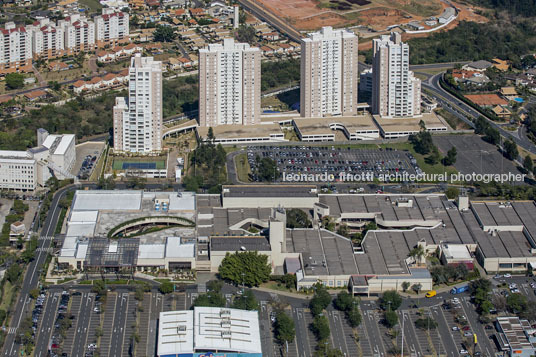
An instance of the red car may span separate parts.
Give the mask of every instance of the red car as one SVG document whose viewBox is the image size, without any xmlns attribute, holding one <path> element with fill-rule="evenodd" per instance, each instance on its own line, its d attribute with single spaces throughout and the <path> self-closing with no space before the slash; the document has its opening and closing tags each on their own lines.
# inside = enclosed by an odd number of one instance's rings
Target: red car
<svg viewBox="0 0 536 357">
<path fill-rule="evenodd" d="M 465 326 L 461 329 L 464 331 L 466 331 L 470 330 L 470 326 Z"/>
</svg>

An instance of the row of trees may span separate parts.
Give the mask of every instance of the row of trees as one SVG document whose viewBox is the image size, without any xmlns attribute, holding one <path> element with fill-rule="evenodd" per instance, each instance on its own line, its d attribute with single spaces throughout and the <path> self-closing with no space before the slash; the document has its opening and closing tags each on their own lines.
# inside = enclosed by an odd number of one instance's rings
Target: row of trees
<svg viewBox="0 0 536 357">
<path fill-rule="evenodd" d="M 201 142 L 190 156 L 190 161 L 191 167 L 189 173 L 183 181 L 187 190 L 192 191 L 197 191 L 201 188 L 206 189 L 211 193 L 219 193 L 221 190 L 221 185 L 226 182 L 227 177 L 225 168 L 226 160 L 226 153 L 221 144 L 213 145 L 214 136 L 212 133 L 212 128 L 210 128 L 207 139 L 209 141 Z"/>
<path fill-rule="evenodd" d="M 479 116 L 475 122 L 475 134 L 483 135 L 482 139 L 494 145 L 500 145 L 501 139 L 499 131 L 491 126 L 487 119 L 481 116 Z M 504 156 L 510 160 L 514 160 L 518 158 L 519 154 L 516 143 L 509 139 L 503 143 L 503 152 Z"/>
</svg>

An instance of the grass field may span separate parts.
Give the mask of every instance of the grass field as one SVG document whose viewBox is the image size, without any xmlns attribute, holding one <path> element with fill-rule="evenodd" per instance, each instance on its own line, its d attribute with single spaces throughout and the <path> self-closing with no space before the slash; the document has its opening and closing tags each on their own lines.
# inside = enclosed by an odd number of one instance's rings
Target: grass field
<svg viewBox="0 0 536 357">
<path fill-rule="evenodd" d="M 90 11 L 94 12 L 99 10 L 102 9 L 103 6 L 100 4 L 98 0 L 79 0 L 79 3 L 86 6 L 90 9 Z"/>
<path fill-rule="evenodd" d="M 410 152 L 415 158 L 419 167 L 420 167 L 422 171 L 428 174 L 442 174 L 446 172 L 449 175 L 455 174 L 458 172 L 453 166 L 449 166 L 445 167 L 440 163 L 433 165 L 427 164 L 425 161 L 425 156 L 420 154 L 416 153 L 411 143 L 405 142 L 406 143 L 384 144 L 379 146 L 383 148 L 387 148 L 387 147 L 399 150 L 406 150 Z"/>
<path fill-rule="evenodd" d="M 246 153 L 241 153 L 236 156 L 234 160 L 235 160 L 237 175 L 239 180 L 243 182 L 248 182 L 249 180 L 249 173 L 251 173 L 250 165 L 249 165 Z"/>
<path fill-rule="evenodd" d="M 160 170 L 166 168 L 166 157 L 159 157 L 138 157 L 134 158 L 118 157 L 113 159 L 112 170 L 123 170 L 123 163 L 156 163 L 156 168 L 154 169 Z"/>
</svg>

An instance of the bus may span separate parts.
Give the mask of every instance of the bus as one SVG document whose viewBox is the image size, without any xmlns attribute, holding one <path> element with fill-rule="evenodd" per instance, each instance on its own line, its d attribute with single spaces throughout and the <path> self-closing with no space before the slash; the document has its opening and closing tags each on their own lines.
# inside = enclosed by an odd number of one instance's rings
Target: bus
<svg viewBox="0 0 536 357">
<path fill-rule="evenodd" d="M 473 333 L 474 345 L 477 345 L 478 341 L 477 340 L 477 336 L 478 335 L 474 334 Z"/>
</svg>

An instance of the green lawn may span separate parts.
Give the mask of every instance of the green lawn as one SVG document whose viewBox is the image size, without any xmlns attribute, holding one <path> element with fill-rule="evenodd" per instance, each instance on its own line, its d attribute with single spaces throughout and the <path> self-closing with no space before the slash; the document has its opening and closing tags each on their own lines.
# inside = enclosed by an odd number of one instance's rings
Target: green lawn
<svg viewBox="0 0 536 357">
<path fill-rule="evenodd" d="M 87 6 L 90 10 L 90 11 L 94 12 L 99 10 L 103 7 L 98 0 L 79 0 L 79 4 Z"/>
<path fill-rule="evenodd" d="M 416 153 L 412 145 L 408 142 L 403 143 L 385 144 L 379 145 L 382 148 L 387 148 L 387 147 L 399 150 L 407 150 L 414 156 L 417 161 L 418 166 L 427 174 L 442 174 L 446 172 L 449 175 L 458 173 L 457 171 L 453 166 L 449 166 L 445 167 L 441 163 L 434 165 L 427 164 L 425 161 L 425 156 L 420 154 Z"/>
<path fill-rule="evenodd" d="M 3 294 L 0 305 L 0 309 L 1 309 L 7 312 L 9 309 L 12 301 L 12 295 L 14 291 L 14 288 L 8 280 L 6 279 L 4 283 L 3 290 Z"/>
<path fill-rule="evenodd" d="M 246 153 L 240 153 L 235 157 L 235 161 L 238 179 L 243 182 L 248 182 L 249 180 L 249 174 L 251 171 L 248 161 Z"/>
</svg>

